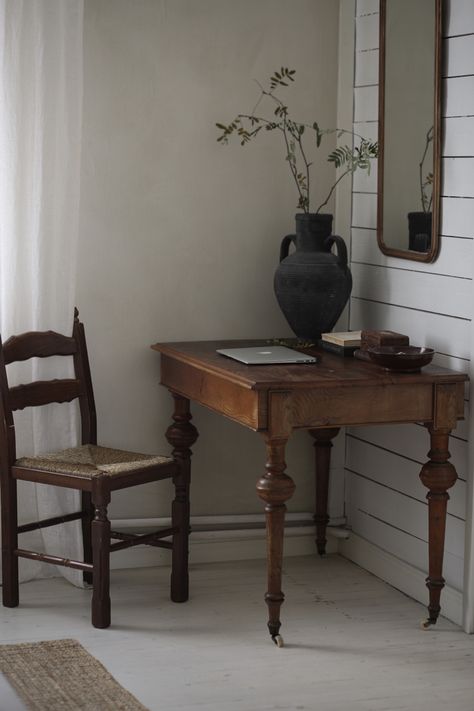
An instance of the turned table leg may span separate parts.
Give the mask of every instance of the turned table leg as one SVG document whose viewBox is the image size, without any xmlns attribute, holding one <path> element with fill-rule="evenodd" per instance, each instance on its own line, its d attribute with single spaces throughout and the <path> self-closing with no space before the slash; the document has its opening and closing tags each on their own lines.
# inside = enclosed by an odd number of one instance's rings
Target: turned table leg
<svg viewBox="0 0 474 711">
<path fill-rule="evenodd" d="M 429 604 L 428 608 L 429 616 L 421 625 L 425 628 L 436 623 L 440 610 L 440 595 L 445 583 L 442 573 L 445 536 L 447 504 L 449 497 L 447 490 L 453 486 L 456 481 L 457 476 L 454 466 L 448 462 L 450 455 L 448 448 L 450 430 L 436 430 L 429 425 L 431 448 L 428 454 L 429 461 L 423 465 L 420 475 L 421 481 L 429 490 L 427 495 L 429 514 L 429 573 L 426 583 L 429 590 Z"/>
<path fill-rule="evenodd" d="M 267 590 L 265 597 L 269 613 L 268 628 L 273 641 L 281 647 L 282 642 L 279 633 L 281 623 L 279 618 L 281 605 L 285 599 L 281 587 L 284 531 L 284 521 L 286 509 L 285 503 L 293 494 L 295 487 L 293 480 L 286 474 L 285 451 L 286 439 L 273 439 L 264 434 L 266 442 L 267 459 L 265 475 L 260 478 L 257 483 L 257 491 L 259 496 L 265 503 L 265 507 L 267 531 Z"/>
<path fill-rule="evenodd" d="M 326 551 L 326 529 L 329 522 L 328 509 L 328 497 L 330 462 L 330 457 L 331 449 L 333 445 L 331 440 L 336 437 L 340 430 L 339 428 L 328 428 L 326 429 L 313 429 L 309 430 L 309 434 L 314 438 L 315 458 L 315 514 L 314 519 L 316 527 L 316 544 L 319 555 L 324 555 Z"/>
<path fill-rule="evenodd" d="M 175 490 L 175 497 L 172 504 L 172 526 L 179 529 L 173 536 L 171 586 L 171 600 L 175 602 L 185 602 L 189 596 L 188 549 L 190 510 L 190 501 L 189 496 L 191 460 L 192 453 L 191 448 L 198 438 L 198 432 L 196 428 L 191 422 L 190 405 L 189 400 L 171 392 L 174 399 L 174 405 L 173 422 L 166 431 L 166 438 L 173 448 L 172 454 L 179 464 L 179 472 L 173 479 Z"/>
</svg>

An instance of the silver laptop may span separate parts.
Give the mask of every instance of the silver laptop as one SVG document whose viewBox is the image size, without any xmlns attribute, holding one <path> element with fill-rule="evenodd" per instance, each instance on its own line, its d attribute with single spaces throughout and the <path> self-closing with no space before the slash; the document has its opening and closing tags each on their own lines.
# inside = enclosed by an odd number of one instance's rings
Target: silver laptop
<svg viewBox="0 0 474 711">
<path fill-rule="evenodd" d="M 282 346 L 259 346 L 253 347 L 222 349 L 217 350 L 217 353 L 228 357 L 249 365 L 282 364 L 296 364 L 301 363 L 305 364 L 317 362 L 317 358 Z"/>
</svg>

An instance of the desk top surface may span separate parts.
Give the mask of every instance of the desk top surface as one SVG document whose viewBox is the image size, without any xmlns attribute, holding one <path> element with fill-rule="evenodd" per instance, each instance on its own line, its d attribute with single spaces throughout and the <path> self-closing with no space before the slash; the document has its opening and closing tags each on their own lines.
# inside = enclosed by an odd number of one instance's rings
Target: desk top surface
<svg viewBox="0 0 474 711">
<path fill-rule="evenodd" d="M 399 373 L 389 372 L 375 364 L 348 357 L 339 356 L 315 347 L 303 349 L 305 353 L 317 356 L 319 361 L 315 364 L 285 364 L 249 366 L 216 353 L 217 348 L 238 348 L 264 345 L 268 346 L 268 340 L 221 340 L 166 343 L 157 343 L 151 347 L 167 357 L 247 388 L 255 390 L 271 388 L 322 388 L 361 385 L 378 385 L 438 382 L 439 383 L 462 382 L 468 379 L 467 374 L 451 370 L 435 365 L 430 365 L 415 373 Z"/>
</svg>

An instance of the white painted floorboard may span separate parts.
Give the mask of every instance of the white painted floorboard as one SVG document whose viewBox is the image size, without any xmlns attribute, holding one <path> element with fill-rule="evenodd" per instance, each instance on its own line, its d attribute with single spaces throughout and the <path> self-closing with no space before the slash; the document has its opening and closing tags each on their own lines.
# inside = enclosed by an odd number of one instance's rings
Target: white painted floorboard
<svg viewBox="0 0 474 711">
<path fill-rule="evenodd" d="M 76 639 L 151 711 L 262 711 L 281 709 L 292 711 L 400 711 L 472 711 L 474 694 L 474 639 L 441 617 L 437 627 L 423 633 L 418 624 L 425 615 L 425 608 L 347 560 L 335 555 L 322 559 L 311 556 L 287 559 L 284 566 L 283 634 L 286 645 L 282 650 L 272 645 L 265 626 L 266 612 L 263 600 L 265 572 L 262 560 L 194 565 L 191 569 L 191 597 L 188 603 L 175 605 L 168 600 L 168 569 L 115 570 L 112 574 L 112 627 L 108 630 L 94 630 L 89 623 L 90 591 L 75 589 L 60 578 L 22 584 L 20 608 L 12 610 L 0 608 L 0 627 L 2 643 L 70 637 Z"/>
</svg>

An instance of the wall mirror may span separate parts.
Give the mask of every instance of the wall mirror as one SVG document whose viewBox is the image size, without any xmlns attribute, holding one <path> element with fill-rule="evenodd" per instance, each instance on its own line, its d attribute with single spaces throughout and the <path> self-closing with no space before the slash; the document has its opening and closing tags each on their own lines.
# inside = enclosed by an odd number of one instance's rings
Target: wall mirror
<svg viewBox="0 0 474 711">
<path fill-rule="evenodd" d="M 377 235 L 379 247 L 385 254 L 413 260 L 429 262 L 435 260 L 439 249 L 441 146 L 441 55 L 442 33 L 442 0 L 380 0 L 379 149 L 378 178 Z"/>
</svg>

